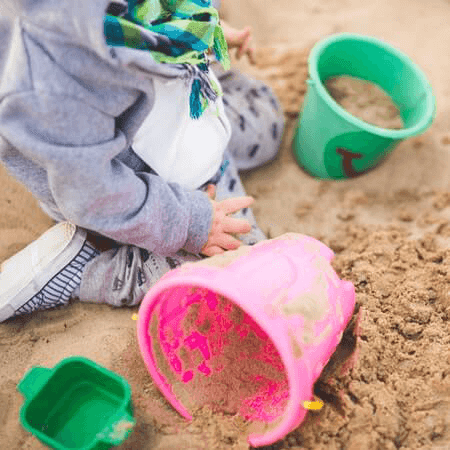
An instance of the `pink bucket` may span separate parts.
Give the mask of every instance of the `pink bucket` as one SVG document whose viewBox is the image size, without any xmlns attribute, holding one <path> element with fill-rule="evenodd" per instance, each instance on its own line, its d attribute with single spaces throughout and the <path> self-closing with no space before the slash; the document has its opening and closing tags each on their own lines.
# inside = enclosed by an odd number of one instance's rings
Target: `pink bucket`
<svg viewBox="0 0 450 450">
<path fill-rule="evenodd" d="M 297 234 L 288 234 L 276 239 L 266 241 L 196 263 L 189 263 L 166 274 L 147 294 L 140 307 L 137 327 L 140 350 L 150 373 L 158 387 L 175 409 L 188 420 L 192 419 L 192 412 L 202 406 L 231 414 L 237 414 L 250 423 L 248 441 L 253 446 L 269 445 L 277 441 L 300 425 L 307 412 L 303 402 L 313 400 L 313 386 L 338 344 L 355 307 L 355 293 L 353 284 L 339 279 L 330 264 L 334 254 L 328 247 L 313 238 Z"/>
</svg>

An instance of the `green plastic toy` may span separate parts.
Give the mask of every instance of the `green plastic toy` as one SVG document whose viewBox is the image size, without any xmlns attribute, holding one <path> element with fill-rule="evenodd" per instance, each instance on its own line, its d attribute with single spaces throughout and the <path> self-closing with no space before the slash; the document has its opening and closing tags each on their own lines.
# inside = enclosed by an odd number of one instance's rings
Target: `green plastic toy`
<svg viewBox="0 0 450 450">
<path fill-rule="evenodd" d="M 307 92 L 299 119 L 293 143 L 294 155 L 301 166 L 312 175 L 319 178 L 338 179 L 355 177 L 375 167 L 403 140 L 423 133 L 433 122 L 436 112 L 436 105 L 431 86 L 423 72 L 408 56 L 386 43 L 375 38 L 351 33 L 339 33 L 326 38 L 316 44 L 312 50 L 308 60 L 309 76 L 307 83 Z M 372 125 L 350 114 L 335 101 L 328 92 L 324 84 L 329 78 L 346 75 L 374 83 L 386 92 L 398 108 L 404 125 L 403 129 L 386 129 Z"/>
<path fill-rule="evenodd" d="M 130 385 L 125 379 L 88 359 L 83 357 L 70 357 L 62 360 L 52 369 L 37 366 L 30 369 L 18 384 L 18 389 L 26 399 L 20 411 L 20 420 L 24 428 L 48 446 L 55 449 L 103 450 L 119 445 L 127 438 L 136 423 L 133 417 Z"/>
</svg>

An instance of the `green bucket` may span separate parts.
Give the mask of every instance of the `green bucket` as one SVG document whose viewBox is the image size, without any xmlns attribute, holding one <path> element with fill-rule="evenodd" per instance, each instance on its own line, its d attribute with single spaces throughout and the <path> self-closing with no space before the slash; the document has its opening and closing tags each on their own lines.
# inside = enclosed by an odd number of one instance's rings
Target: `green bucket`
<svg viewBox="0 0 450 450">
<path fill-rule="evenodd" d="M 399 142 L 408 138 L 422 134 L 433 122 L 436 112 L 436 105 L 431 86 L 421 69 L 406 55 L 397 49 L 375 38 L 351 33 L 340 33 L 326 38 L 315 45 L 309 57 L 309 78 L 307 82 L 307 91 L 294 137 L 293 146 L 294 154 L 299 164 L 312 175 L 319 178 L 338 179 L 355 177 L 375 167 L 390 153 Z M 371 82 L 385 91 L 399 110 L 404 125 L 403 129 L 388 129 L 369 124 L 350 114 L 335 101 L 327 91 L 325 84 L 328 79 L 336 76 L 349 76 Z"/>
<path fill-rule="evenodd" d="M 125 379 L 88 359 L 83 357 L 70 357 L 62 360 L 52 369 L 38 366 L 31 368 L 18 384 L 18 389 L 26 399 L 20 411 L 20 420 L 24 428 L 33 434 L 46 445 L 55 449 L 104 450 L 121 444 L 128 436 L 135 424 L 132 411 L 131 390 Z"/>
</svg>

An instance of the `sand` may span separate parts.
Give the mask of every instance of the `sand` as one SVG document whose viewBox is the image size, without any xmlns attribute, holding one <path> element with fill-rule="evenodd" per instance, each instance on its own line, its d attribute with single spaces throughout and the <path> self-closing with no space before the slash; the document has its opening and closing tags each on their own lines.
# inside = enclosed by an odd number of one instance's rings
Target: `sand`
<svg viewBox="0 0 450 450">
<path fill-rule="evenodd" d="M 391 129 L 399 129 L 403 128 L 403 123 L 398 109 L 388 95 L 376 85 L 367 81 L 352 77 L 343 76 L 329 78 L 326 82 L 326 88 L 333 99 L 343 108 L 351 114 L 367 123 L 375 125 L 382 128 Z"/>
<path fill-rule="evenodd" d="M 287 232 L 303 233 L 321 240 L 337 253 L 333 265 L 340 277 L 354 282 L 362 313 L 357 358 L 352 368 L 334 373 L 328 380 L 341 395 L 344 406 L 344 416 L 327 403 L 321 411 L 309 414 L 304 424 L 272 449 L 446 449 L 450 447 L 450 196 L 450 92 L 448 85 L 450 42 L 450 3 L 445 0 L 344 0 L 268 0 L 262 4 L 253 0 L 224 0 L 224 12 L 229 22 L 237 27 L 252 24 L 255 42 L 259 48 L 256 67 L 240 61 L 239 67 L 270 83 L 279 94 L 286 112 L 287 125 L 280 154 L 274 162 L 243 177 L 248 192 L 255 197 L 255 213 L 263 230 L 272 238 Z M 298 113 L 306 88 L 308 51 L 315 42 L 330 33 L 342 31 L 360 32 L 382 38 L 407 53 L 425 71 L 433 86 L 438 106 L 435 123 L 424 135 L 406 140 L 376 169 L 355 179 L 337 182 L 314 179 L 300 169 L 293 158 L 291 144 Z M 249 449 L 242 436 L 245 425 L 237 417 L 200 410 L 192 423 L 187 423 L 167 403 L 152 383 L 137 347 L 133 315 L 138 309 L 113 309 L 108 306 L 74 303 L 68 307 L 20 318 L 0 325 L 0 448 L 42 450 L 43 445 L 19 426 L 18 415 L 23 399 L 15 388 L 26 370 L 35 365 L 51 367 L 67 355 L 84 355 L 125 376 L 131 384 L 137 427 L 121 449 L 191 450 L 202 449 Z M 52 221 L 42 213 L 29 193 L 0 169 L 2 192 L 0 199 L 0 263 L 52 226 Z"/>
</svg>

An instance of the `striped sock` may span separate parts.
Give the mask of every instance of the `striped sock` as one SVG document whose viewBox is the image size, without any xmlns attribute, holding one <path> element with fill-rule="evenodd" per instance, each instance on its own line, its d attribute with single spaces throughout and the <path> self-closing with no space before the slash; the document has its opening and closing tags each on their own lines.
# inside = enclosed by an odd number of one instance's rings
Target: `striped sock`
<svg viewBox="0 0 450 450">
<path fill-rule="evenodd" d="M 79 290 L 81 282 L 81 277 L 84 269 L 87 263 L 100 253 L 98 250 L 92 247 L 87 240 L 81 249 L 72 261 L 49 281 L 41 290 L 19 309 L 15 313 L 13 317 L 38 310 L 44 310 L 67 304 L 74 293 Z"/>
</svg>

